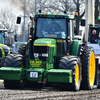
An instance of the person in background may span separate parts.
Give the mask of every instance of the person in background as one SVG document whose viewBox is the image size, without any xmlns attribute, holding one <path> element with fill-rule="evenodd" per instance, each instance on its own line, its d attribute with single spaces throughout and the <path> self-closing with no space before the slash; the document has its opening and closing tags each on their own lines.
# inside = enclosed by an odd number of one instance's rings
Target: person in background
<svg viewBox="0 0 100 100">
<path fill-rule="evenodd" d="M 96 30 L 93 30 L 91 35 L 90 36 L 90 43 L 96 43 L 97 41 L 98 35 L 96 34 Z"/>
</svg>

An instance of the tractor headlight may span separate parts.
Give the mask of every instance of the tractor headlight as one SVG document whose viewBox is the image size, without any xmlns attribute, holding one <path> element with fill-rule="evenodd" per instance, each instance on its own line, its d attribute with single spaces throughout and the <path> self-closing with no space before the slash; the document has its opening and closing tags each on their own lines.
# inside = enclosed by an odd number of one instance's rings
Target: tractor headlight
<svg viewBox="0 0 100 100">
<path fill-rule="evenodd" d="M 34 53 L 34 57 L 38 57 L 40 55 L 38 53 Z"/>
<path fill-rule="evenodd" d="M 48 57 L 48 54 L 42 53 L 42 57 Z"/>
</svg>

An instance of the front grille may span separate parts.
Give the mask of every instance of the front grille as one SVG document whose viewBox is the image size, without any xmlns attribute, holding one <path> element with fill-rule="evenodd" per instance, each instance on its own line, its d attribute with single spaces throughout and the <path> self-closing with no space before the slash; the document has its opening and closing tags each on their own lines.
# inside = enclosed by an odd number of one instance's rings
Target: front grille
<svg viewBox="0 0 100 100">
<path fill-rule="evenodd" d="M 48 48 L 50 47 L 46 46 L 34 46 L 34 53 L 38 53 L 39 55 L 39 59 L 43 61 L 48 61 L 48 57 L 43 57 L 42 55 L 43 53 L 48 54 L 49 49 Z"/>
</svg>

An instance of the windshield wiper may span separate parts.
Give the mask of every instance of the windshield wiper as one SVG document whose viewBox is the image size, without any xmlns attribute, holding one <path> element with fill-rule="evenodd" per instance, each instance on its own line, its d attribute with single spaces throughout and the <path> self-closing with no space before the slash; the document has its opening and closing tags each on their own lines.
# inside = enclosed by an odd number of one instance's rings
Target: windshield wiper
<svg viewBox="0 0 100 100">
<path fill-rule="evenodd" d="M 58 23 L 52 18 L 52 20 L 57 24 L 55 25 L 59 26 L 62 31 L 64 31 Z"/>
</svg>

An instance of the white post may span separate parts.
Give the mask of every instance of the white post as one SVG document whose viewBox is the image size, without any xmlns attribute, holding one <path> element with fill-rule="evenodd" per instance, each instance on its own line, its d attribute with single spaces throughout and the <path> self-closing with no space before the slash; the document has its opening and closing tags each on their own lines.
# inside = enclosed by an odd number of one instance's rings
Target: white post
<svg viewBox="0 0 100 100">
<path fill-rule="evenodd" d="M 92 24 L 93 25 L 95 21 L 94 18 L 95 18 L 94 13 L 94 0 L 86 0 L 85 3 L 85 17 L 86 21 L 85 30 L 85 40 L 88 41 L 88 34 L 89 28 L 89 24 Z"/>
<path fill-rule="evenodd" d="M 36 5 L 36 0 L 35 1 L 35 14 L 37 9 L 36 8 L 37 3 Z"/>
<path fill-rule="evenodd" d="M 85 40 L 88 41 L 88 12 L 89 0 L 86 0 L 85 3 L 85 17 L 86 21 L 85 30 Z"/>
<path fill-rule="evenodd" d="M 94 0 L 89 0 L 89 19 L 88 17 L 89 21 L 89 24 L 93 24 L 94 25 L 95 20 L 94 7 Z"/>
<path fill-rule="evenodd" d="M 26 0 L 24 2 L 24 17 L 23 30 L 23 42 L 25 42 L 25 10 L 26 4 Z"/>
</svg>

